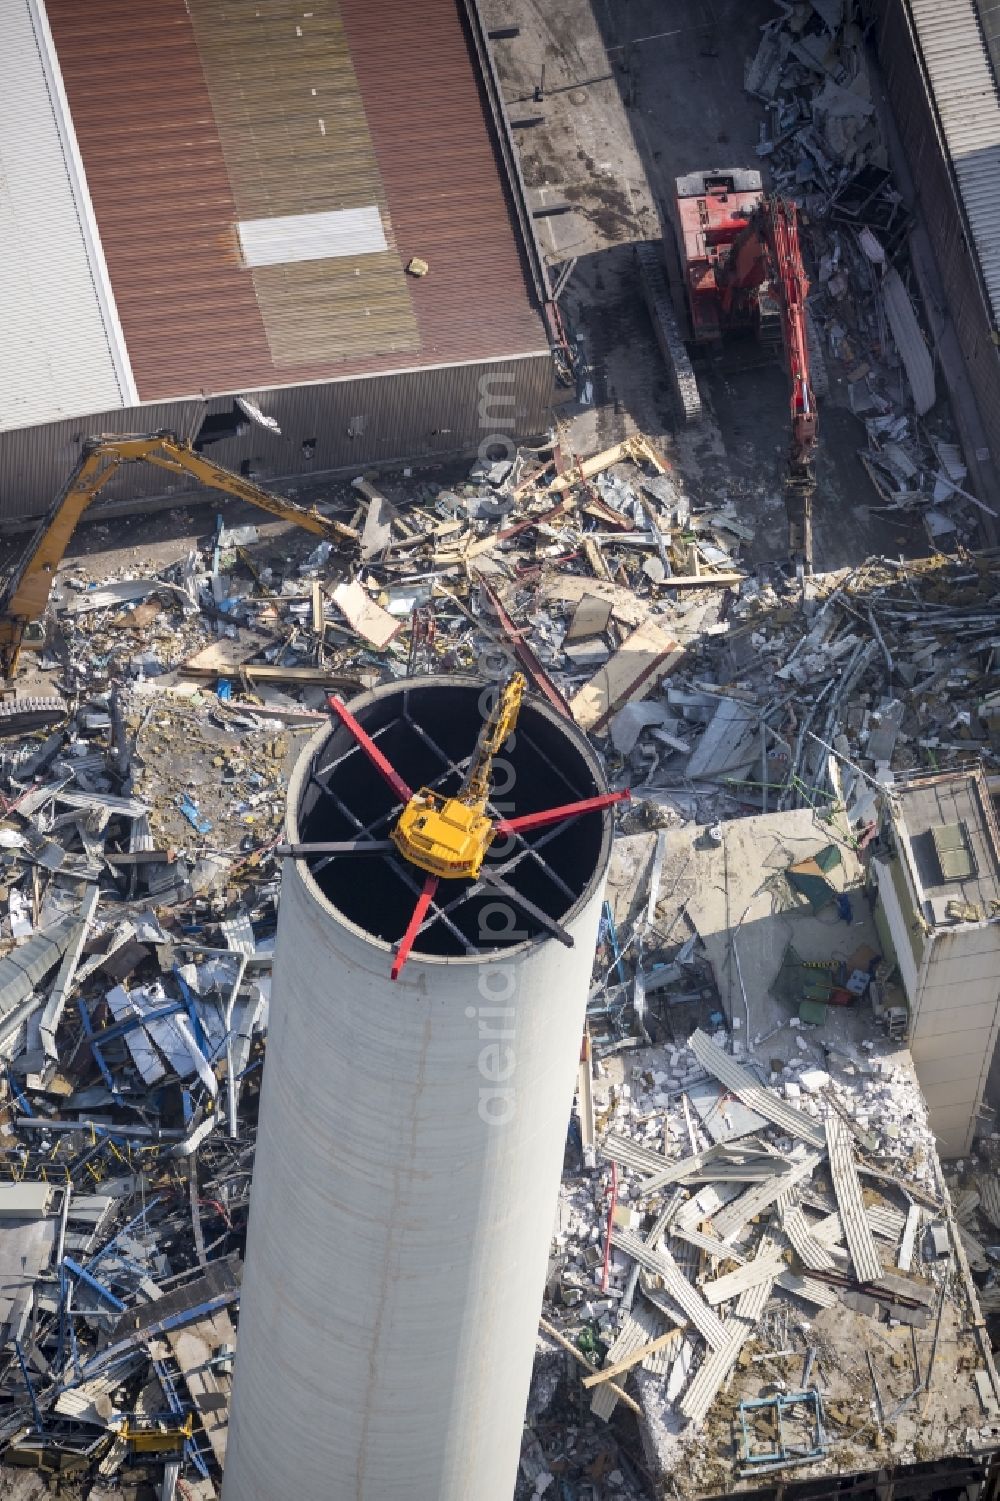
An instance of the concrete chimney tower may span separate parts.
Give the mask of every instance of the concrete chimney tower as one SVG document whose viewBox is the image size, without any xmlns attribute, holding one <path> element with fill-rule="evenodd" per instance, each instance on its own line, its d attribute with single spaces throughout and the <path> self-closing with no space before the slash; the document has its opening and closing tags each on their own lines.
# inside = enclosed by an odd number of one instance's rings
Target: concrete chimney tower
<svg viewBox="0 0 1000 1501">
<path fill-rule="evenodd" d="M 511 1501 L 612 833 L 609 810 L 496 841 L 487 863 L 528 905 L 528 912 L 487 885 L 444 880 L 397 982 L 390 979 L 392 957 L 422 886 L 422 873 L 397 858 L 344 856 L 288 859 L 284 869 L 223 1501 Z M 363 728 L 411 787 L 456 791 L 482 725 L 484 682 L 453 676 L 384 685 L 349 705 Z M 302 755 L 291 782 L 286 830 L 291 843 L 386 837 L 400 808 L 398 800 L 343 724 L 320 729 Z M 494 767 L 494 805 L 509 818 L 604 792 L 600 763 L 582 735 L 546 702 L 525 699 L 514 737 Z M 552 935 L 541 913 L 574 939 L 569 948 Z"/>
</svg>

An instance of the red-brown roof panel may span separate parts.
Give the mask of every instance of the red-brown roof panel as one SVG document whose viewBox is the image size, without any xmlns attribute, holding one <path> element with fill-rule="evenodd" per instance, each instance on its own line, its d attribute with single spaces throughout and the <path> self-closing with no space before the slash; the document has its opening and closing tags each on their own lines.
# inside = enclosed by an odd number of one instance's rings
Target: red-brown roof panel
<svg viewBox="0 0 1000 1501">
<path fill-rule="evenodd" d="M 142 400 L 293 384 L 434 364 L 486 359 L 538 351 L 547 343 L 530 287 L 458 0 L 313 0 L 312 10 L 273 0 L 265 11 L 245 0 L 46 0 L 125 339 Z M 351 209 L 377 206 L 389 247 L 383 251 L 252 268 L 243 264 L 237 227 L 240 220 Z M 415 280 L 402 269 L 413 255 L 429 262 L 430 275 Z"/>
</svg>

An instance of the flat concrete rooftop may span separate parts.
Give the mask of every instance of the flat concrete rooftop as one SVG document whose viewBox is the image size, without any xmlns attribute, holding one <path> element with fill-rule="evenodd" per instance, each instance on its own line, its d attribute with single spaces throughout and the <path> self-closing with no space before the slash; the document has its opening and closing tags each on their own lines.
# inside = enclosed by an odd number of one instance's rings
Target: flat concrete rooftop
<svg viewBox="0 0 1000 1501">
<path fill-rule="evenodd" d="M 924 916 L 933 924 L 937 919 L 935 897 L 977 905 L 986 919 L 1000 920 L 1000 834 L 984 774 L 979 770 L 899 781 L 893 789 L 896 827 L 903 833 L 911 855 L 911 868 L 924 904 Z"/>
</svg>

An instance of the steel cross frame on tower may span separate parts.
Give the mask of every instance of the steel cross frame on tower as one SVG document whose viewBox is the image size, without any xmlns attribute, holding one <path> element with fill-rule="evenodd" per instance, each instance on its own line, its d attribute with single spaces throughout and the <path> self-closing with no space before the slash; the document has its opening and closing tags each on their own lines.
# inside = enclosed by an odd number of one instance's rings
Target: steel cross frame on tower
<svg viewBox="0 0 1000 1501">
<path fill-rule="evenodd" d="M 360 752 L 368 755 L 380 770 L 387 765 L 392 776 L 385 779 L 400 798 L 404 789 L 409 793 L 408 785 L 395 772 L 375 742 L 403 722 L 441 759 L 444 768 L 426 784 L 435 791 L 453 774 L 461 780 L 472 754 L 455 763 L 424 727 L 415 721 L 405 710 L 371 735 L 364 731 L 364 742 L 356 741 L 346 750 L 311 773 L 310 782 L 334 801 L 339 811 L 355 824 L 359 841 L 371 838 L 396 815 L 398 805 L 391 807 L 365 826 L 332 790 L 325 778 L 353 754 Z M 491 883 L 478 881 L 447 903 L 435 902 L 415 880 L 407 882 L 418 896 L 420 919 L 411 936 L 412 919 L 405 936 L 410 936 L 410 944 L 436 921 L 443 920 L 455 936 L 460 937 L 467 952 L 476 951 L 449 920 L 449 913 Z M 529 856 L 538 863 L 548 878 L 571 901 L 573 896 L 572 890 L 540 855 L 538 845 L 528 843 L 520 829 L 509 825 L 491 802 L 486 805 L 496 819 L 498 831 L 515 836 L 522 846 L 517 859 Z M 327 856 L 313 868 L 317 874 L 333 856 Z M 501 876 L 514 866 L 506 863 L 493 874 Z M 400 861 L 395 861 L 396 871 L 406 880 Z M 344 714 L 338 710 L 337 717 L 346 725 Z M 560 778 L 570 786 L 564 774 L 559 772 Z"/>
<path fill-rule="evenodd" d="M 402 725 L 443 763 L 443 769 L 429 780 L 422 776 L 421 783 L 447 806 L 444 792 L 435 792 L 454 776 L 460 783 L 456 798 L 465 801 L 470 767 L 478 765 L 487 728 L 482 729 L 471 756 L 454 759 L 409 710 L 409 693 L 402 689 L 402 707 L 387 724 L 369 733 L 347 706 L 332 693 L 326 698 L 332 719 L 348 730 L 353 743 L 322 765 L 311 764 L 306 783 L 330 801 L 355 832 L 355 839 L 295 843 L 282 849 L 282 854 L 307 859 L 314 854 L 322 857 L 312 872 L 317 875 L 336 857 L 358 854 L 390 859 L 392 871 L 416 897 L 391 965 L 391 978 L 396 981 L 419 935 L 440 921 L 466 954 L 482 951 L 449 915 L 472 898 L 480 899 L 485 887 L 503 896 L 544 931 L 570 947 L 574 940 L 553 915 L 504 881 L 504 871 L 514 871 L 522 856 L 530 856 L 545 878 L 572 904 L 574 891 L 524 835 L 530 831 L 564 824 L 629 797 L 628 791 L 598 795 L 511 818 L 504 817 L 489 798 L 489 768 L 474 801 L 482 832 L 483 846 L 471 854 L 464 889 L 453 902 L 441 903 L 435 900 L 442 877 L 450 872 L 435 865 L 425 865 L 417 853 L 411 856 L 399 836 L 400 818 L 413 817 L 417 796 L 376 742 L 378 738 Z M 359 750 L 397 799 L 366 825 L 331 784 L 332 775 Z M 504 870 L 490 869 L 480 878 L 479 868 L 490 843 L 498 834 L 520 840 L 519 858 L 505 863 Z M 392 824 L 391 842 L 398 847 L 398 854 L 374 836 Z M 425 871 L 420 889 L 410 867 Z M 576 789 L 563 772 L 560 777 L 572 793 Z M 540 758 L 551 768 L 551 759 L 539 750 Z M 495 746 L 490 742 L 490 763 Z M 460 863 L 453 874 L 466 868 Z"/>
</svg>

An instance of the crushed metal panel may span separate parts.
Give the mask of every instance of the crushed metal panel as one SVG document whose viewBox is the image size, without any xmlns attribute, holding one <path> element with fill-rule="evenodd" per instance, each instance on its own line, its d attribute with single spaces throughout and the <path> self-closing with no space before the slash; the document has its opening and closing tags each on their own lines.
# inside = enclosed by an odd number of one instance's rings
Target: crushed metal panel
<svg viewBox="0 0 1000 1501">
<path fill-rule="evenodd" d="M 67 998 L 73 985 L 78 965 L 96 913 L 100 892 L 97 884 L 88 886 L 81 907 L 80 920 L 65 951 L 56 981 L 43 1010 L 40 1022 L 40 1028 L 42 1043 L 47 1056 L 53 1059 L 57 1058 L 55 1036 Z"/>
<path fill-rule="evenodd" d="M 686 1092 L 689 1100 L 713 1142 L 722 1143 L 752 1135 L 767 1125 L 765 1118 L 729 1093 L 715 1080 L 702 1080 L 689 1087 Z"/>
<path fill-rule="evenodd" d="M 50 1262 L 58 1230 L 58 1216 L 39 1217 L 20 1224 L 6 1224 L 0 1236 L 0 1328 L 8 1327 L 14 1306 L 30 1298 L 37 1279 Z"/>
<path fill-rule="evenodd" d="M 843 1121 L 836 1115 L 826 1118 L 826 1132 L 831 1174 L 848 1248 L 857 1278 L 862 1283 L 878 1281 L 883 1274 L 883 1268 L 866 1215 L 852 1148 L 852 1138 Z"/>
<path fill-rule="evenodd" d="M 826 1145 L 823 1132 L 810 1118 L 787 1104 L 758 1082 L 750 1072 L 715 1045 L 705 1033 L 697 1029 L 688 1042 L 698 1061 L 726 1087 L 739 1097 L 747 1106 L 792 1135 L 818 1147 Z"/>
<path fill-rule="evenodd" d="M 688 762 L 685 772 L 686 777 L 694 780 L 705 779 L 713 780 L 734 774 L 759 761 L 761 746 L 759 726 L 760 716 L 758 711 L 732 699 L 724 698 L 719 701 L 710 723 L 701 736 Z"/>
<path fill-rule="evenodd" d="M 166 1068 L 144 1027 L 137 1026 L 125 1034 L 124 1040 L 135 1065 L 146 1084 L 151 1086 L 166 1076 Z M 106 1000 L 116 1022 L 143 1014 L 123 987 L 117 986 L 107 993 Z"/>
<path fill-rule="evenodd" d="M 886 273 L 881 285 L 886 314 L 896 347 L 904 364 L 918 415 L 925 415 L 934 405 L 936 394 L 933 358 L 926 342 L 910 297 L 897 271 L 893 268 Z"/>
<path fill-rule="evenodd" d="M 919 1204 L 913 1203 L 909 1207 L 906 1223 L 897 1261 L 900 1271 L 910 1272 L 921 1215 L 921 1208 Z"/>
</svg>

